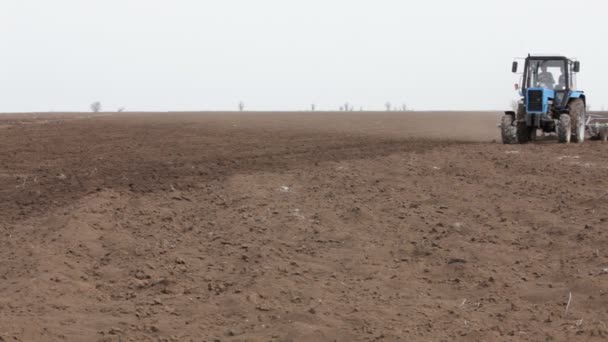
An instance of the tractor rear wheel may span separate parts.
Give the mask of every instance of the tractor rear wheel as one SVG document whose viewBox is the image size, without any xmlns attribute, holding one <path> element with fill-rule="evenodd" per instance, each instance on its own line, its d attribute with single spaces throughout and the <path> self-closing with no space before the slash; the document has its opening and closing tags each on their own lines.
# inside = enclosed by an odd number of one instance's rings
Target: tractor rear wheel
<svg viewBox="0 0 608 342">
<path fill-rule="evenodd" d="M 503 144 L 518 144 L 517 128 L 513 125 L 514 121 L 514 116 L 507 114 L 502 117 L 501 122 L 501 132 L 502 140 Z"/>
<path fill-rule="evenodd" d="M 559 118 L 559 121 L 557 129 L 558 141 L 560 143 L 570 143 L 571 133 L 572 132 L 571 127 L 571 119 L 570 115 L 566 114 L 561 114 Z"/>
<path fill-rule="evenodd" d="M 584 142 L 585 136 L 586 110 L 584 101 L 581 99 L 575 99 L 570 102 L 568 106 L 569 110 L 572 127 L 572 141 L 575 143 L 580 143 Z"/>
</svg>

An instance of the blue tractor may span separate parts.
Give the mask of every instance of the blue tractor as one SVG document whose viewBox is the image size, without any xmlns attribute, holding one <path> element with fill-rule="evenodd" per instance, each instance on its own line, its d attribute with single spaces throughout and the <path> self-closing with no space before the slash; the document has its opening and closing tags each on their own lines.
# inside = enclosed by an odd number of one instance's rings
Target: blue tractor
<svg viewBox="0 0 608 342">
<path fill-rule="evenodd" d="M 515 85 L 521 97 L 516 111 L 507 111 L 503 117 L 500 125 L 503 144 L 514 144 L 530 142 L 536 139 L 538 130 L 547 133 L 556 133 L 559 143 L 581 143 L 585 140 L 586 124 L 586 98 L 584 92 L 576 89 L 576 75 L 580 70 L 580 62 L 561 56 L 551 56 L 529 55 L 525 59 L 521 87 L 517 84 Z M 518 73 L 518 62 L 514 61 L 512 67 L 512 73 Z"/>
</svg>

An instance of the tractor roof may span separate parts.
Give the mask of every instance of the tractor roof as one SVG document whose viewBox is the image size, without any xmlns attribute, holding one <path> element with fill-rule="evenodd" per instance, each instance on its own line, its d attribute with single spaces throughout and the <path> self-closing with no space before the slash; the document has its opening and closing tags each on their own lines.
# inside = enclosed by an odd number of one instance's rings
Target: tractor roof
<svg viewBox="0 0 608 342">
<path fill-rule="evenodd" d="M 548 59 L 573 60 L 561 54 L 530 54 L 529 53 L 528 58 L 535 59 Z"/>
<path fill-rule="evenodd" d="M 537 53 L 535 54 L 529 54 L 530 57 L 558 57 L 565 58 L 567 57 L 563 55 L 558 53 L 549 53 L 551 54 L 545 53 Z"/>
</svg>

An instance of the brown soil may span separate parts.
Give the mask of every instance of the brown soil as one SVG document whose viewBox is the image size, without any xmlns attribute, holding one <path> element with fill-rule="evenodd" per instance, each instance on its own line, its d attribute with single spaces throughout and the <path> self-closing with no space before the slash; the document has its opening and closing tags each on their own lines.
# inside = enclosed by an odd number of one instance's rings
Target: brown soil
<svg viewBox="0 0 608 342">
<path fill-rule="evenodd" d="M 83 114 L 15 115 L 0 117 L 0 341 L 534 341 L 571 340 L 604 341 L 608 336 L 608 240 L 608 144 L 558 145 L 553 140 L 531 145 L 507 146 L 497 143 L 499 113 L 137 113 L 93 116 Z"/>
</svg>

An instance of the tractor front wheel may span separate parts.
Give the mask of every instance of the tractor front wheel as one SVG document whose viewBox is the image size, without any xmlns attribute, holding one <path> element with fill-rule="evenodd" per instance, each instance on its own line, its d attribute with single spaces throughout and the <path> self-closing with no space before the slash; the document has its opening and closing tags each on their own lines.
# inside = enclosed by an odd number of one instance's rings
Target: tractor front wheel
<svg viewBox="0 0 608 342">
<path fill-rule="evenodd" d="M 572 129 L 571 131 L 571 119 L 570 115 L 566 114 L 561 114 L 559 118 L 559 121 L 557 129 L 558 141 L 560 143 L 570 143 Z"/>
<path fill-rule="evenodd" d="M 527 126 L 526 121 L 526 113 L 525 106 L 520 102 L 516 115 L 516 121 L 515 125 L 517 132 L 517 139 L 520 144 L 524 144 L 535 140 L 532 134 L 532 128 Z M 534 133 L 536 132 L 534 129 Z"/>
<path fill-rule="evenodd" d="M 503 144 L 517 144 L 518 142 L 517 129 L 514 125 L 514 119 L 512 115 L 507 114 L 502 117 L 501 122 L 501 132 L 502 140 Z"/>
<path fill-rule="evenodd" d="M 526 122 L 517 122 L 516 125 L 517 130 L 518 142 L 521 144 L 527 143 L 535 140 L 535 135 L 536 131 L 526 125 Z M 532 131 L 534 132 L 534 137 L 532 132 Z"/>
</svg>

